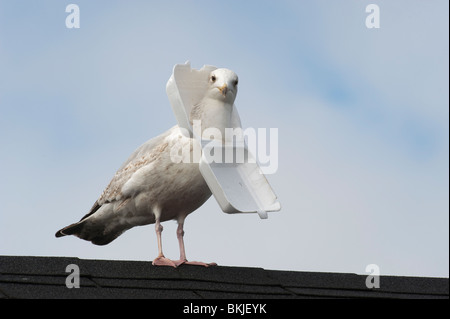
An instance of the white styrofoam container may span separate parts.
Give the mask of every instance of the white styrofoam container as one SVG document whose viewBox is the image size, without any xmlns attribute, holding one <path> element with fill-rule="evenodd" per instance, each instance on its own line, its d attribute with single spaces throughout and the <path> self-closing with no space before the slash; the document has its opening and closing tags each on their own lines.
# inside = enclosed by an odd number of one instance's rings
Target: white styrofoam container
<svg viewBox="0 0 450 319">
<path fill-rule="evenodd" d="M 208 77 L 210 73 L 217 68 L 213 66 L 205 66 L 199 70 L 192 69 L 189 62 L 185 64 L 174 65 L 173 73 L 166 85 L 166 91 L 179 126 L 186 129 L 186 133 L 200 141 L 202 146 L 202 157 L 199 164 L 199 168 L 201 173 L 222 210 L 226 213 L 258 213 L 261 218 L 267 218 L 267 211 L 280 211 L 281 205 L 267 180 L 256 161 L 243 141 L 233 145 L 222 145 L 219 141 L 201 140 L 201 137 L 195 135 L 189 121 L 189 116 L 192 106 L 201 101 L 207 89 Z M 229 163 L 223 160 L 219 163 L 210 160 L 207 155 L 216 150 L 222 151 L 223 156 L 240 152 L 244 155 L 245 161 L 233 161 Z M 241 127 L 239 115 L 235 106 L 233 106 L 232 115 L 233 127 Z"/>
</svg>

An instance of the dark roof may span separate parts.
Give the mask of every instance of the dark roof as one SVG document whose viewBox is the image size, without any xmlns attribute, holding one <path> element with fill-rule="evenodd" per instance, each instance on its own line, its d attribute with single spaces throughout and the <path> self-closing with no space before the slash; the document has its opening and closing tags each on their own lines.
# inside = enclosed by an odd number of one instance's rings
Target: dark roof
<svg viewBox="0 0 450 319">
<path fill-rule="evenodd" d="M 365 284 L 367 276 L 345 273 L 324 273 L 268 270 L 257 268 L 218 266 L 206 268 L 197 266 L 184 265 L 177 268 L 152 266 L 151 262 L 132 261 L 89 260 L 70 257 L 46 257 L 0 256 L 0 299 L 5 298 L 135 298 L 210 299 L 287 298 L 449 298 L 449 278 L 433 278 L 411 277 L 380 276 L 380 289 L 368 289 Z M 65 284 L 67 276 L 66 267 L 71 264 L 77 265 L 80 270 L 80 288 L 68 289 Z"/>
</svg>

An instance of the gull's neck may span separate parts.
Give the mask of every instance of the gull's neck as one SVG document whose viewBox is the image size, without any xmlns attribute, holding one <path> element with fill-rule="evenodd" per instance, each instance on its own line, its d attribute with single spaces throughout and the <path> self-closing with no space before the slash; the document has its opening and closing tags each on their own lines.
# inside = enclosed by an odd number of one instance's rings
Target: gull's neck
<svg viewBox="0 0 450 319">
<path fill-rule="evenodd" d="M 233 107 L 233 103 L 231 103 L 207 97 L 205 97 L 201 102 L 193 107 L 190 115 L 190 119 L 191 125 L 200 122 L 193 122 L 196 120 L 200 120 L 201 126 L 201 130 L 202 138 L 209 139 L 218 139 L 218 136 L 211 137 L 204 133 L 205 129 L 212 128 L 218 129 L 208 131 L 207 133 L 213 132 L 218 130 L 221 134 L 221 139 L 224 140 L 225 136 L 225 128 L 231 128 L 231 116 Z"/>
</svg>

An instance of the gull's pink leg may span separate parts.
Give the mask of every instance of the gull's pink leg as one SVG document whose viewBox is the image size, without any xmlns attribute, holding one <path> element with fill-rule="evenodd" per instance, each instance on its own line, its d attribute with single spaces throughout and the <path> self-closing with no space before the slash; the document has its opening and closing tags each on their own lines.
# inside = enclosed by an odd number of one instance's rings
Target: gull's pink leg
<svg viewBox="0 0 450 319">
<path fill-rule="evenodd" d="M 207 267 L 211 266 L 215 266 L 218 264 L 214 263 L 207 263 L 192 261 L 194 262 L 187 261 L 185 251 L 184 241 L 183 236 L 184 238 L 184 232 L 183 228 L 184 224 L 184 218 L 183 218 L 178 221 L 177 234 L 177 238 L 179 243 L 180 255 L 180 259 L 173 262 L 178 266 L 183 264 L 192 265 L 197 265 Z"/>
<path fill-rule="evenodd" d="M 160 225 L 160 220 L 161 219 L 157 218 L 155 224 L 155 231 L 157 236 L 158 248 L 158 256 L 153 260 L 152 264 L 156 266 L 168 266 L 177 267 L 176 263 L 169 259 L 164 256 L 162 250 L 162 243 L 161 234 L 163 230 L 163 228 L 161 224 Z"/>
<path fill-rule="evenodd" d="M 178 224 L 177 231 L 177 237 L 179 244 L 180 253 L 180 257 L 179 261 L 175 262 L 177 263 L 177 266 L 187 261 L 185 251 L 185 249 L 183 237 L 184 237 L 183 222 L 182 222 Z"/>
</svg>

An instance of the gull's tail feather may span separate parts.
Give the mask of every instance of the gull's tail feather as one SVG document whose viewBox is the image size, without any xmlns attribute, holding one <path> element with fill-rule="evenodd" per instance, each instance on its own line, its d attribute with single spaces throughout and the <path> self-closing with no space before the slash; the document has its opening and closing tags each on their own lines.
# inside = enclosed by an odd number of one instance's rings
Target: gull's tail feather
<svg viewBox="0 0 450 319">
<path fill-rule="evenodd" d="M 55 237 L 59 238 L 67 235 L 75 235 L 80 232 L 83 226 L 82 227 L 82 222 L 79 222 L 72 224 L 61 229 L 56 232 Z"/>
<path fill-rule="evenodd" d="M 80 221 L 76 223 L 67 226 L 61 229 L 56 232 L 55 237 L 59 238 L 68 235 L 77 235 L 82 229 L 82 225 L 84 220 L 95 213 L 101 206 L 97 201 L 96 201 L 89 212 L 89 213 L 82 217 Z"/>
<path fill-rule="evenodd" d="M 125 231 L 130 228 L 130 226 L 119 221 L 121 220 L 114 220 L 114 218 L 108 219 L 108 217 L 112 217 L 112 207 L 108 205 L 104 206 L 99 205 L 96 203 L 91 210 L 91 212 L 86 215 L 78 222 L 67 226 L 57 231 L 55 235 L 57 238 L 69 235 L 73 235 L 85 240 L 90 241 L 96 245 L 104 245 L 108 244 L 119 236 Z"/>
<path fill-rule="evenodd" d="M 105 245 L 110 243 L 124 232 L 127 229 L 123 227 L 113 227 L 108 229 L 103 224 L 90 219 L 86 219 L 79 222 L 72 224 L 61 229 L 56 232 L 55 236 L 59 238 L 65 236 L 69 235 L 73 235 L 85 240 L 90 241 L 96 245 Z"/>
</svg>

